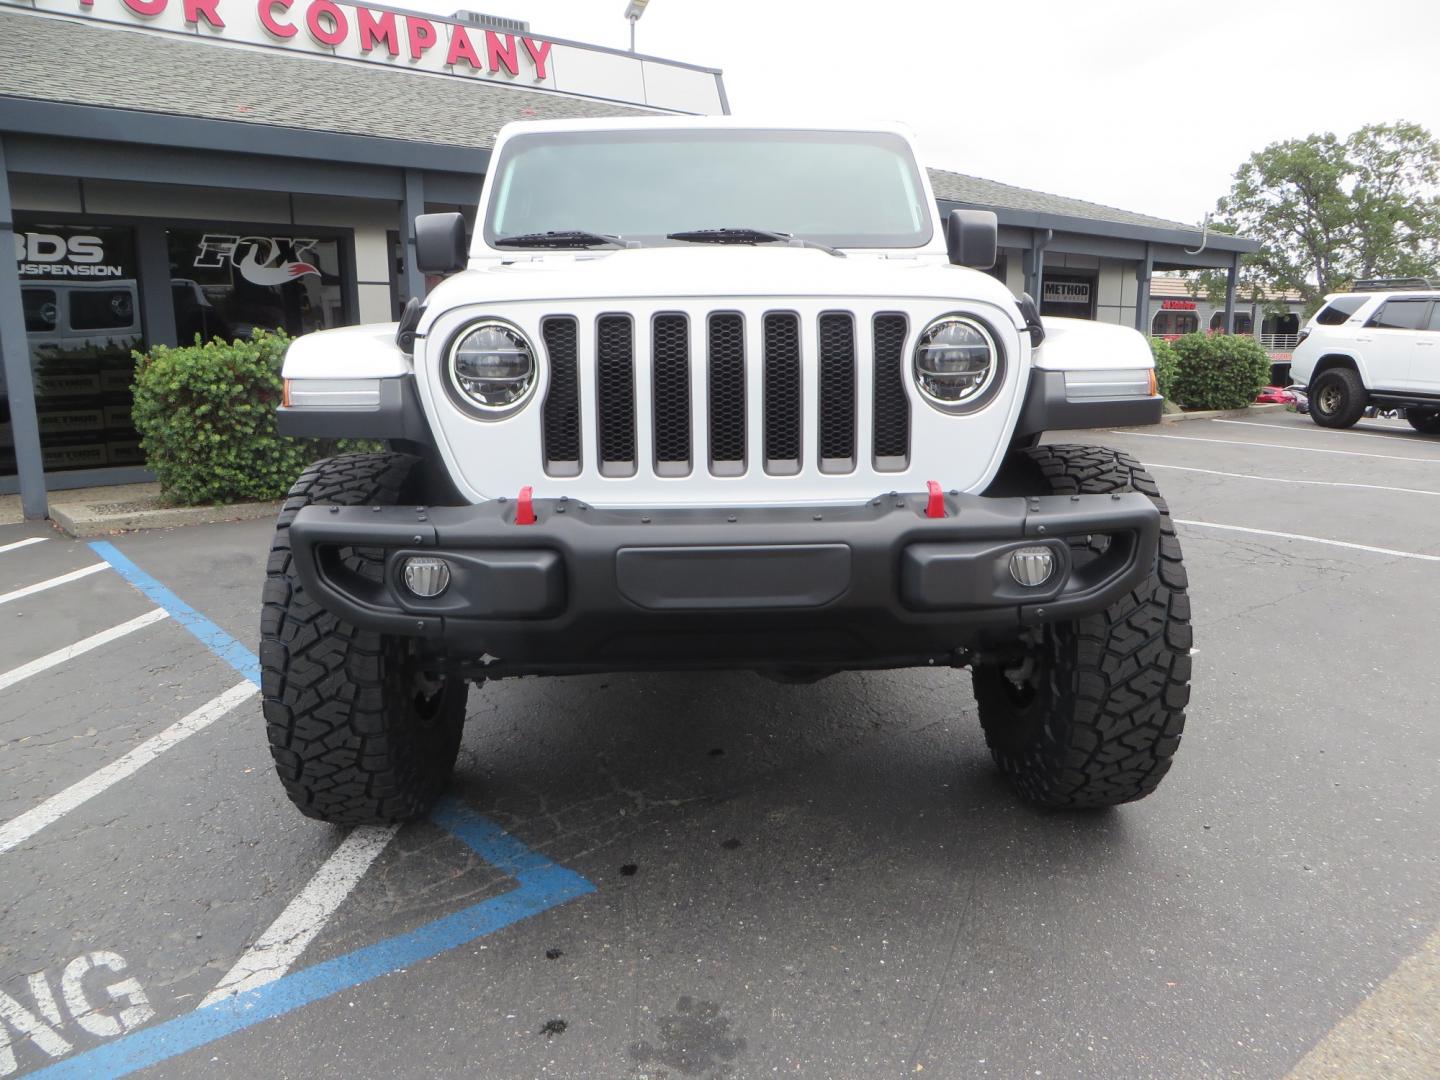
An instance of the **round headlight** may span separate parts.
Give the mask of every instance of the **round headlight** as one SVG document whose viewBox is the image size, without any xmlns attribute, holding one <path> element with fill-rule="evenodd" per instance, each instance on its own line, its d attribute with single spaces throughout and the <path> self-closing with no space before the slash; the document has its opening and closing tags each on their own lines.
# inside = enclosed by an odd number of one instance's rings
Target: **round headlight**
<svg viewBox="0 0 1440 1080">
<path fill-rule="evenodd" d="M 515 328 L 496 320 L 474 324 L 459 338 L 452 349 L 449 362 L 449 380 L 460 399 L 482 410 L 499 413 L 509 411 L 524 401 L 536 383 L 536 364 L 534 352 L 526 338 Z"/>
<path fill-rule="evenodd" d="M 942 408 L 964 407 L 976 403 L 996 381 L 999 370 L 997 349 L 988 331 L 980 323 L 958 316 L 946 316 L 932 322 L 919 337 L 914 352 L 914 378 L 923 395 Z"/>
</svg>

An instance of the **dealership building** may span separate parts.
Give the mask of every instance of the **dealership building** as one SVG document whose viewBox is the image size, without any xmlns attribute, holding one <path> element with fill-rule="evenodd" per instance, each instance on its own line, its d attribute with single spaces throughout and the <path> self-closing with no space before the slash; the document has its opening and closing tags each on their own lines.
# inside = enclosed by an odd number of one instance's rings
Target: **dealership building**
<svg viewBox="0 0 1440 1080">
<path fill-rule="evenodd" d="M 133 350 L 274 327 L 292 334 L 353 323 L 390 320 L 428 285 L 414 265 L 411 223 L 419 213 L 456 209 L 472 220 L 495 133 L 510 120 L 730 112 L 721 73 L 714 69 L 541 35 L 524 23 L 463 12 L 448 18 L 330 0 L 0 0 L 0 252 L 13 245 L 15 259 L 0 259 L 0 344 L 4 379 L 0 418 L 0 493 L 20 492 L 27 517 L 45 516 L 47 490 L 150 479 L 129 415 Z M 1043 312 L 1153 328 L 1152 281 L 1167 272 L 1204 268 L 1228 271 L 1231 288 L 1220 325 L 1235 319 L 1234 286 L 1239 258 L 1259 244 L 1167 220 L 946 171 L 930 171 L 939 208 L 988 208 L 999 215 L 1001 255 L 994 272 L 1016 292 L 1037 296 Z"/>
</svg>

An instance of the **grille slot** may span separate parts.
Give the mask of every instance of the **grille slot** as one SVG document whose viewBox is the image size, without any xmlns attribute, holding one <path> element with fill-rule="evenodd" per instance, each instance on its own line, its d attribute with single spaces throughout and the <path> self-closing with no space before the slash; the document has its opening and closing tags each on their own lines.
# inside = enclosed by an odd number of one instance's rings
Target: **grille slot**
<svg viewBox="0 0 1440 1080">
<path fill-rule="evenodd" d="M 603 315 L 598 319 L 596 369 L 599 458 L 601 475 L 620 477 L 634 475 L 636 471 L 635 406 L 633 324 L 629 315 Z"/>
<path fill-rule="evenodd" d="M 712 474 L 719 476 L 736 476 L 744 473 L 746 462 L 746 417 L 744 323 L 739 313 L 715 313 L 708 318 L 708 378 L 710 462 Z"/>
<path fill-rule="evenodd" d="M 820 468 L 822 472 L 837 473 L 849 472 L 855 468 L 856 416 L 856 361 L 853 317 L 848 313 L 832 312 L 820 315 L 818 336 L 819 400 L 818 432 Z"/>
<path fill-rule="evenodd" d="M 799 317 L 791 313 L 769 313 L 764 319 L 764 451 L 766 472 L 779 475 L 791 475 L 799 472 L 801 461 L 801 378 Z"/>
<path fill-rule="evenodd" d="M 652 351 L 653 381 L 655 465 L 657 476 L 683 476 L 689 473 L 691 465 L 690 362 L 688 318 L 682 314 L 660 314 L 654 318 Z"/>
<path fill-rule="evenodd" d="M 555 476 L 577 476 L 581 469 L 581 445 L 578 376 L 578 333 L 576 320 L 571 317 L 552 317 L 544 320 L 542 330 L 550 367 L 550 382 L 543 408 L 542 434 L 546 473 Z"/>
<path fill-rule="evenodd" d="M 908 465 L 910 434 L 909 402 L 904 387 L 904 348 L 908 327 L 907 316 L 897 313 L 884 313 L 875 315 L 873 323 L 874 361 L 874 429 L 873 448 L 874 466 L 877 471 L 903 471 Z"/>
</svg>

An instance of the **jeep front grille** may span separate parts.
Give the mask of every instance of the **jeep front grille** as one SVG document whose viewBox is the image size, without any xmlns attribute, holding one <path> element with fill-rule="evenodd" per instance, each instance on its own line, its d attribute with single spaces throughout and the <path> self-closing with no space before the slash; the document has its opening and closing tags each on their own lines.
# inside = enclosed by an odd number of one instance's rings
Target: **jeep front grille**
<svg viewBox="0 0 1440 1080">
<path fill-rule="evenodd" d="M 877 468 L 901 470 L 907 464 L 909 448 L 909 404 L 903 383 L 905 366 L 903 352 L 907 331 L 906 317 L 898 314 L 881 314 L 874 319 L 874 345 L 875 365 L 874 388 L 874 452 Z"/>
<path fill-rule="evenodd" d="M 598 399 L 597 411 L 600 471 L 605 476 L 630 476 L 636 472 L 634 337 L 632 319 L 627 315 L 606 315 L 599 318 L 597 330 L 596 383 Z"/>
<path fill-rule="evenodd" d="M 555 476 L 572 476 L 580 474 L 581 457 L 579 385 L 577 367 L 577 327 L 574 318 L 547 318 L 541 326 L 550 364 L 550 386 L 543 408 L 543 437 L 547 471 Z"/>
<path fill-rule="evenodd" d="M 783 311 L 715 311 L 699 315 L 662 311 L 645 316 L 606 312 L 595 320 L 593 337 L 580 333 L 577 316 L 553 315 L 541 321 L 551 377 L 541 412 L 544 467 L 549 476 L 579 476 L 589 467 L 605 477 L 628 477 L 642 470 L 658 476 L 683 477 L 698 468 L 718 477 L 743 476 L 756 467 L 773 476 L 796 475 L 805 467 L 832 474 L 851 473 L 862 463 L 877 472 L 904 472 L 910 456 L 910 404 L 904 383 L 909 320 L 903 313 L 880 312 L 867 316 L 834 310 L 807 317 Z M 872 424 L 860 424 L 859 363 L 869 352 Z M 858 348 L 857 333 L 868 322 L 868 350 Z M 649 424 L 648 439 L 637 439 L 637 423 Z M 651 450 L 652 461 L 638 461 L 641 444 Z M 859 446 L 861 430 L 869 433 L 870 447 Z M 593 342 L 593 357 L 584 356 L 587 341 Z M 815 428 L 806 431 L 807 407 Z"/>
</svg>

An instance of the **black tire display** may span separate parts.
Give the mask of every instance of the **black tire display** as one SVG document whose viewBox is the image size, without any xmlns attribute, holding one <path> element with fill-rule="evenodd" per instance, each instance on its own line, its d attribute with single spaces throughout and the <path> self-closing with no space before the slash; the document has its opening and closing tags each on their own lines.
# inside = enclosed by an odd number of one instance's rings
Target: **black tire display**
<svg viewBox="0 0 1440 1080">
<path fill-rule="evenodd" d="M 276 769 L 290 799 L 308 816 L 340 825 L 399 822 L 421 815 L 447 785 L 458 751 L 468 689 L 464 679 L 429 674 L 419 662 L 413 640 L 357 629 L 324 609 L 309 597 L 295 573 L 287 531 L 298 510 L 310 504 L 391 505 L 404 501 L 414 459 L 398 453 L 344 455 L 314 463 L 295 482 L 278 518 L 264 585 L 260 650 L 264 717 Z M 350 569 L 379 581 L 382 568 L 379 552 L 357 548 L 340 552 Z"/>
<path fill-rule="evenodd" d="M 1310 415 L 1316 424 L 1331 428 L 1347 428 L 1353 426 L 1362 416 L 1367 404 L 1367 395 L 1358 373 L 1349 368 L 1332 368 L 1319 376 L 1311 385 L 1309 399 Z"/>
<path fill-rule="evenodd" d="M 1440 410 L 1425 410 L 1412 408 L 1406 409 L 1406 418 L 1410 425 L 1418 432 L 1430 435 L 1440 435 Z"/>
<path fill-rule="evenodd" d="M 1014 452 L 1007 468 L 1033 495 L 1140 492 L 1149 497 L 1162 514 L 1159 560 L 1153 573 L 1134 590 L 1106 610 L 1071 622 L 1047 624 L 1025 634 L 1021 659 L 1006 666 L 976 666 L 973 684 L 985 737 L 996 764 L 1017 791 L 1031 802 L 1050 808 L 1089 808 L 1115 805 L 1147 796 L 1167 773 L 1181 737 L 1189 694 L 1192 637 L 1186 573 L 1169 511 L 1150 475 L 1131 456 L 1107 448 L 1072 445 L 1048 445 Z M 1098 555 L 1099 539 L 1072 549 L 1077 565 Z"/>
</svg>

